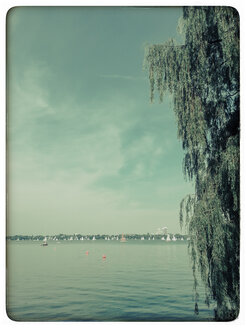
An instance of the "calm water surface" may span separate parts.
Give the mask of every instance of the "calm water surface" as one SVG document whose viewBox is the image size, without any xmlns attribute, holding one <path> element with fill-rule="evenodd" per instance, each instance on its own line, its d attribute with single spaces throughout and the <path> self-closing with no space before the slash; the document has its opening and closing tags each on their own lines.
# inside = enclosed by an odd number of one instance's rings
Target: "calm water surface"
<svg viewBox="0 0 246 328">
<path fill-rule="evenodd" d="M 176 321 L 213 320 L 213 310 L 204 304 L 203 289 L 200 288 L 199 316 L 194 314 L 194 303 L 192 299 L 193 280 L 189 262 L 186 242 L 142 241 L 130 241 L 126 242 L 97 240 L 97 241 L 78 241 L 49 242 L 49 247 L 41 247 L 39 242 L 30 241 L 8 242 L 7 249 L 8 254 L 7 277 L 7 308 L 8 314 L 13 320 L 30 321 L 147 321 Z M 106 259 L 101 258 L 105 253 Z M 86 256 L 86 251 L 90 252 Z"/>
</svg>

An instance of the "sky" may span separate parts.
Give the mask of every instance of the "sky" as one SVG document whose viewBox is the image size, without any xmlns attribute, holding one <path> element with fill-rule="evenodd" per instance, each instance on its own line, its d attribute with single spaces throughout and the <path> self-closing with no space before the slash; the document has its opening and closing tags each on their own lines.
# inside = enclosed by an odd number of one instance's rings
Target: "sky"
<svg viewBox="0 0 246 328">
<path fill-rule="evenodd" d="M 179 203 L 186 194 L 193 192 L 193 185 L 185 180 L 182 168 L 183 153 L 181 141 L 177 139 L 177 127 L 172 105 L 172 97 L 168 94 L 160 104 L 157 94 L 154 104 L 150 103 L 148 72 L 143 70 L 144 51 L 147 44 L 162 43 L 171 38 L 181 39 L 177 32 L 178 20 L 182 13 L 181 8 L 87 7 L 16 7 L 7 14 L 7 72 L 8 76 L 7 111 L 8 133 L 7 141 L 8 169 L 8 217 L 7 222 L 8 234 L 38 234 L 77 233 L 87 234 L 106 233 L 155 233 L 159 227 L 167 226 L 169 232 L 181 232 L 179 222 Z"/>
</svg>

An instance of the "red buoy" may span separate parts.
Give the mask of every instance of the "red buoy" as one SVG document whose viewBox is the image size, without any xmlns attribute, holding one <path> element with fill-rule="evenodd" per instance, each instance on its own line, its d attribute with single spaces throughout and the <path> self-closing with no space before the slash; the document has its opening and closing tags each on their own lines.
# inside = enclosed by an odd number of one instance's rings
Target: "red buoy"
<svg viewBox="0 0 246 328">
<path fill-rule="evenodd" d="M 86 251 L 86 255 L 90 254 L 89 253 L 89 251 Z"/>
<path fill-rule="evenodd" d="M 106 259 L 106 255 L 103 255 L 102 258 L 105 259 Z"/>
</svg>

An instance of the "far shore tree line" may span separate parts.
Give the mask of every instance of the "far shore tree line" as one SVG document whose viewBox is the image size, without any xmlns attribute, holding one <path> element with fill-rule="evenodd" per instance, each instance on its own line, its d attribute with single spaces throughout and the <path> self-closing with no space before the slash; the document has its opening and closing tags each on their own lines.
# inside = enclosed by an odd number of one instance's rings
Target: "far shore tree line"
<svg viewBox="0 0 246 328">
<path fill-rule="evenodd" d="M 55 235 L 19 235 L 7 236 L 7 240 L 18 241 L 24 240 L 39 241 L 43 241 L 45 237 L 49 240 L 59 241 L 64 240 L 83 240 L 92 240 L 94 236 L 96 240 L 103 240 L 107 239 L 114 240 L 118 238 L 119 241 L 122 236 L 122 234 L 57 234 Z M 167 239 L 168 235 L 171 240 L 174 236 L 177 240 L 187 240 L 188 236 L 189 235 L 183 235 L 178 233 L 174 234 L 171 233 L 167 234 L 156 234 L 146 233 L 144 234 L 124 234 L 124 238 L 131 240 L 140 240 L 144 238 L 144 240 L 148 240 L 149 238 L 152 240 L 160 240 L 164 237 L 165 241 Z"/>
</svg>

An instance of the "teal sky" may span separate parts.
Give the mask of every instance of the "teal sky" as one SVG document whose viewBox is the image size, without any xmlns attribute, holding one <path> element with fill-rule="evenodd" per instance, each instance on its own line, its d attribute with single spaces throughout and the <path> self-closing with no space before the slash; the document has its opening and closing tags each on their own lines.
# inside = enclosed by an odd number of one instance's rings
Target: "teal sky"
<svg viewBox="0 0 246 328">
<path fill-rule="evenodd" d="M 8 66 L 8 162 L 9 173 L 8 190 L 9 199 L 8 234 L 99 233 L 134 233 L 155 232 L 158 227 L 167 226 L 170 232 L 180 232 L 179 221 L 179 204 L 184 195 L 192 191 L 191 184 L 184 181 L 182 169 L 183 150 L 177 136 L 177 129 L 170 95 L 160 104 L 157 97 L 154 104 L 150 104 L 148 74 L 143 69 L 144 49 L 146 44 L 161 43 L 172 37 L 179 38 L 176 29 L 181 12 L 181 8 L 139 8 L 27 7 L 17 7 L 8 13 L 8 42 L 7 46 Z"/>
</svg>

